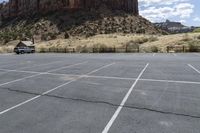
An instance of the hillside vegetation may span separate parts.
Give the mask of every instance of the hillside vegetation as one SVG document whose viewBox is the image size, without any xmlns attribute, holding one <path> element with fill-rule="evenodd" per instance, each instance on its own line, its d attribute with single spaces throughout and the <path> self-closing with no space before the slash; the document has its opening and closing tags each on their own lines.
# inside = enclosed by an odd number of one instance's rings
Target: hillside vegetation
<svg viewBox="0 0 200 133">
<path fill-rule="evenodd" d="M 22 17 L 18 17 L 13 19 L 5 20 L 0 28 L 0 44 L 5 44 L 10 41 L 15 40 L 22 40 L 26 38 L 30 38 L 34 37 L 37 41 L 46 41 L 58 39 L 67 39 L 70 37 L 78 36 L 81 37 L 90 37 L 96 35 L 103 34 L 122 33 L 131 34 L 129 33 L 146 34 L 162 34 L 162 31 L 156 28 L 147 20 L 140 16 L 135 16 L 125 12 L 121 11 L 111 11 L 103 7 L 98 10 L 91 12 L 87 11 L 67 12 L 52 12 L 44 15 L 44 16 L 40 15 L 28 16 L 26 18 Z"/>
<path fill-rule="evenodd" d="M 36 47 L 39 52 L 41 49 L 58 48 L 73 48 L 80 52 L 92 52 L 88 49 L 95 48 L 131 48 L 140 47 L 140 52 L 166 52 L 166 47 L 169 46 L 182 45 L 186 46 L 195 45 L 195 46 L 200 44 L 200 34 L 198 33 L 183 34 L 169 35 L 162 35 L 167 33 L 154 27 L 152 23 L 140 16 L 131 15 L 122 11 L 116 11 L 114 12 L 102 7 L 102 8 L 92 12 L 88 12 L 84 11 L 67 13 L 65 12 L 55 12 L 47 14 L 44 16 L 40 15 L 28 16 L 25 18 L 18 17 L 13 19 L 5 20 L 0 28 L 0 52 L 11 52 L 16 44 L 21 40 L 26 40 L 28 37 L 29 41 L 33 36 L 36 43 Z"/>
<path fill-rule="evenodd" d="M 87 38 L 83 37 L 71 37 L 67 39 L 59 39 L 47 41 L 38 42 L 36 45 L 37 50 L 40 51 L 44 49 L 54 48 L 73 48 L 80 52 L 91 52 L 90 49 L 93 48 L 126 48 L 128 45 L 128 48 L 133 48 L 139 46 L 140 48 L 140 52 L 166 52 L 167 50 L 167 46 L 200 46 L 200 33 L 177 34 L 175 35 L 148 35 L 128 34 L 117 33 L 113 34 L 104 34 L 92 36 Z M 13 48 L 17 41 L 10 41 L 8 45 L 4 46 L 2 46 L 0 50 L 1 52 L 6 51 Z"/>
</svg>

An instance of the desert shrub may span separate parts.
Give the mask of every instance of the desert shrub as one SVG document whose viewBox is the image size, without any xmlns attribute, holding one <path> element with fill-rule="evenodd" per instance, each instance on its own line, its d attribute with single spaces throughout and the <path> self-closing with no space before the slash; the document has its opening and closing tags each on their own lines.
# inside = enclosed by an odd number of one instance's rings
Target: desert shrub
<svg viewBox="0 0 200 133">
<path fill-rule="evenodd" d="M 144 34 L 145 32 L 145 28 L 141 27 L 141 28 L 136 29 L 136 33 L 139 34 Z"/>
<path fill-rule="evenodd" d="M 115 52 L 115 47 L 113 46 L 109 47 L 104 44 L 98 44 L 100 43 L 93 45 L 93 52 L 106 53 L 104 52 L 108 53 L 111 52 L 109 53 L 114 52 Z"/>
<path fill-rule="evenodd" d="M 88 53 L 92 52 L 92 49 L 88 47 L 86 46 L 88 45 L 84 45 L 82 46 L 78 46 L 76 49 L 77 52 L 84 53 Z"/>
<path fill-rule="evenodd" d="M 25 32 L 25 36 L 29 38 L 32 38 L 33 34 L 32 35 L 31 30 L 30 32 L 29 30 Z"/>
<path fill-rule="evenodd" d="M 38 52 L 41 53 L 45 53 L 46 52 L 46 48 L 42 47 L 38 49 Z"/>
<path fill-rule="evenodd" d="M 188 34 L 185 34 L 182 39 L 182 41 L 186 41 L 185 42 L 192 40 L 189 36 Z"/>
<path fill-rule="evenodd" d="M 57 38 L 57 33 L 50 33 L 50 32 L 46 34 L 42 34 L 41 36 L 41 40 L 45 41 L 54 40 Z"/>
<path fill-rule="evenodd" d="M 136 49 L 140 46 L 139 45 L 137 42 L 133 41 L 130 41 L 125 44 L 126 46 L 124 47 L 129 48 Z"/>
<path fill-rule="evenodd" d="M 159 50 L 157 46 L 152 46 L 151 48 L 151 52 L 157 53 Z"/>
<path fill-rule="evenodd" d="M 150 42 L 153 42 L 158 40 L 158 38 L 154 36 L 152 36 L 148 38 L 149 43 Z"/>
<path fill-rule="evenodd" d="M 145 37 L 141 37 L 139 38 L 138 38 L 132 41 L 136 44 L 142 44 L 148 42 L 149 39 Z"/>
<path fill-rule="evenodd" d="M 132 51 L 137 52 L 138 52 L 140 48 L 139 44 L 138 44 L 133 41 L 130 41 L 125 44 L 126 52 L 134 52 Z"/>
<path fill-rule="evenodd" d="M 48 35 L 50 38 L 50 40 L 53 40 L 57 38 L 57 34 L 55 33 L 48 33 Z"/>
<path fill-rule="evenodd" d="M 188 47 L 189 45 L 189 52 L 199 52 L 200 51 L 199 46 L 198 46 L 193 43 L 189 43 Z"/>
<path fill-rule="evenodd" d="M 48 33 L 46 34 L 42 34 L 41 36 L 41 40 L 46 41 L 51 40 L 55 40 L 57 37 L 57 33 Z"/>
<path fill-rule="evenodd" d="M 70 36 L 66 31 L 64 35 L 65 39 L 68 39 Z"/>
<path fill-rule="evenodd" d="M 198 33 L 200 32 L 200 28 L 198 28 L 193 31 L 193 32 Z"/>
<path fill-rule="evenodd" d="M 0 53 L 12 53 L 13 51 L 13 47 L 11 46 L 12 47 L 7 46 L 3 46 L 1 47 L 0 48 Z"/>
<path fill-rule="evenodd" d="M 46 34 L 42 34 L 41 36 L 41 40 L 46 41 L 48 40 L 48 35 Z"/>
<path fill-rule="evenodd" d="M 199 39 L 200 41 L 200 35 L 196 37 L 198 38 L 196 39 Z"/>
</svg>

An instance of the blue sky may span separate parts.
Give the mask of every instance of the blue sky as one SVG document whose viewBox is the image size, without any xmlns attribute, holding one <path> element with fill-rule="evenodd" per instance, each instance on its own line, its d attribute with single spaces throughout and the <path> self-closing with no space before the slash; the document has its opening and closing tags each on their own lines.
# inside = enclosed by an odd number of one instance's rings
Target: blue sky
<svg viewBox="0 0 200 133">
<path fill-rule="evenodd" d="M 172 21 L 177 21 L 181 22 L 186 25 L 191 26 L 200 26 L 200 1 L 198 0 L 139 0 L 140 10 L 140 14 L 148 19 L 153 22 L 157 22 L 164 21 L 167 19 L 171 20 Z"/>
<path fill-rule="evenodd" d="M 167 19 L 174 21 L 178 21 L 181 22 L 186 25 L 191 26 L 200 26 L 200 1 L 198 0 L 139 0 L 140 12 L 141 15 L 149 20 L 153 22 L 159 22 L 164 21 Z M 0 0 L 0 2 L 4 1 L 5 0 Z"/>
</svg>

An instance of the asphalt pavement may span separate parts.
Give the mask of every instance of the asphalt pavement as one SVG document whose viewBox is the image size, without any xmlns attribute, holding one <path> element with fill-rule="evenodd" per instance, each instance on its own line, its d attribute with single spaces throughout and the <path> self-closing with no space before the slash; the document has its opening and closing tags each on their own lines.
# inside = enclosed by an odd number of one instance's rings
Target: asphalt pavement
<svg viewBox="0 0 200 133">
<path fill-rule="evenodd" d="M 0 55 L 0 133 L 200 133 L 200 53 L 148 53 L 126 54 L 119 54 L 30 54 L 18 55 L 12 54 L 4 55 Z"/>
</svg>

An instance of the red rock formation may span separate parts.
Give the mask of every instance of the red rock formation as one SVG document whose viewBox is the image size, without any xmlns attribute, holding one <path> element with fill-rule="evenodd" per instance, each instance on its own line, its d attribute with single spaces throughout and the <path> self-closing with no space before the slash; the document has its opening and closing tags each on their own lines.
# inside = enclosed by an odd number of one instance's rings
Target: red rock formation
<svg viewBox="0 0 200 133">
<path fill-rule="evenodd" d="M 96 8 L 94 9 L 98 8 L 103 5 L 107 6 L 109 9 L 116 10 L 123 10 L 127 12 L 134 13 L 132 14 L 138 15 L 138 0 L 9 0 L 9 4 L 8 2 L 9 7 L 9 11 L 5 13 L 4 14 L 0 12 L 3 15 L 7 16 L 7 15 L 12 17 L 13 16 L 21 15 L 32 14 L 38 12 L 42 12 L 42 13 L 50 11 L 61 10 L 65 9 L 70 10 L 87 9 Z"/>
</svg>

